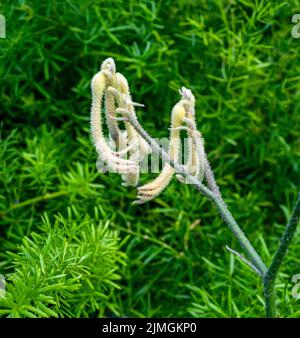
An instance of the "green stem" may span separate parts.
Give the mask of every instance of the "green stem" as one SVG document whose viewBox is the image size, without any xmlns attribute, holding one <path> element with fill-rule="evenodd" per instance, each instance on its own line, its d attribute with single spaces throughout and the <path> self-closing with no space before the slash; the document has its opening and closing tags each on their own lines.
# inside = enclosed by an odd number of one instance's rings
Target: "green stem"
<svg viewBox="0 0 300 338">
<path fill-rule="evenodd" d="M 67 191 L 60 191 L 52 193 L 47 193 L 44 195 L 32 198 L 22 202 L 11 205 L 8 209 L 0 213 L 0 216 L 2 216 L 16 209 L 17 209 L 30 205 L 37 203 L 41 201 L 47 200 L 59 197 L 65 195 L 69 194 L 68 193 Z"/>
<path fill-rule="evenodd" d="M 263 279 L 264 290 L 265 302 L 266 313 L 267 317 L 276 317 L 275 288 L 275 282 L 278 272 L 296 231 L 297 225 L 299 223 L 300 213 L 300 193 L 299 193 L 294 209 L 293 209 L 291 217 L 288 222 L 282 237 L 278 248 L 269 267 L 266 272 Z"/>
<path fill-rule="evenodd" d="M 260 272 L 263 275 L 267 269 L 261 258 L 251 244 L 233 217 L 220 195 L 215 193 L 210 190 L 204 185 L 194 177 L 189 174 L 183 166 L 176 161 L 171 160 L 169 156 L 146 131 L 142 127 L 134 116 L 129 113 L 127 115 L 129 121 L 135 129 L 148 143 L 152 149 L 155 153 L 162 157 L 163 160 L 171 165 L 179 175 L 180 174 L 185 177 L 193 186 L 210 200 L 216 205 L 219 212 L 223 219 L 239 242 L 240 244 L 247 254 L 250 260 Z"/>
<path fill-rule="evenodd" d="M 135 129 L 148 143 L 154 152 L 159 155 L 162 159 L 173 167 L 177 173 L 183 176 L 198 190 L 216 205 L 221 216 L 239 242 L 240 244 L 247 254 L 251 262 L 258 271 L 262 278 L 264 290 L 265 304 L 266 313 L 267 317 L 276 317 L 275 288 L 275 280 L 280 267 L 295 233 L 300 216 L 300 192 L 299 194 L 290 219 L 286 227 L 278 248 L 276 252 L 269 268 L 266 267 L 261 258 L 251 244 L 231 214 L 222 198 L 207 159 L 205 157 L 205 164 L 207 172 L 207 178 L 209 189 L 194 177 L 189 174 L 184 167 L 177 162 L 170 159 L 168 154 L 158 145 L 142 127 L 137 120 L 136 117 L 128 113 L 127 117 L 129 121 Z"/>
</svg>

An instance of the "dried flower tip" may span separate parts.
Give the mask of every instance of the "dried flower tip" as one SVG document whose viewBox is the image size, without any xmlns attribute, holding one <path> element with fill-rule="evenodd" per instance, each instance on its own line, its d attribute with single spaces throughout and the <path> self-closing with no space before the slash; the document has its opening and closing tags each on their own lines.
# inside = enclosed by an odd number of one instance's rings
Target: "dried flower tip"
<svg viewBox="0 0 300 338">
<path fill-rule="evenodd" d="M 110 73 L 115 74 L 116 72 L 116 66 L 114 61 L 112 57 L 106 59 L 102 62 L 101 69 L 101 70 L 105 71 L 109 71 Z"/>
</svg>

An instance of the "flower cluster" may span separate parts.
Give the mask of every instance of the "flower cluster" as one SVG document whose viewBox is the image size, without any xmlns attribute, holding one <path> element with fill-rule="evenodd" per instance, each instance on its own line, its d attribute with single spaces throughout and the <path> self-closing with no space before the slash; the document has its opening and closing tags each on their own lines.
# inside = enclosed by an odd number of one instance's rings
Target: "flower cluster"
<svg viewBox="0 0 300 338">
<path fill-rule="evenodd" d="M 116 68 L 113 58 L 108 58 L 102 63 L 100 71 L 93 77 L 91 85 L 92 93 L 91 124 L 91 129 L 93 141 L 101 161 L 111 170 L 121 175 L 125 186 L 137 186 L 139 181 L 140 167 L 141 161 L 151 152 L 151 148 L 135 129 L 126 116 L 130 115 L 137 119 L 135 112 L 134 106 L 144 106 L 132 101 L 127 80 L 121 73 L 116 72 Z M 193 176 L 202 182 L 204 175 L 205 158 L 204 143 L 201 134 L 197 129 L 195 115 L 195 99 L 191 91 L 183 87 L 179 92 L 181 97 L 180 101 L 174 105 L 171 114 L 171 121 L 169 147 L 168 152 L 171 160 L 178 161 L 181 147 L 180 134 L 182 130 L 186 131 L 188 136 L 188 157 L 185 169 Z M 165 163 L 162 171 L 156 179 L 145 185 L 138 187 L 138 192 L 136 204 L 141 204 L 151 200 L 157 196 L 167 187 L 175 173 L 174 169 L 170 164 Z M 102 108 L 104 98 L 105 117 L 110 139 L 108 142 L 105 138 L 102 127 Z M 177 174 L 177 179 L 184 183 L 185 179 L 181 175 Z M 121 130 L 119 126 L 119 122 L 123 122 L 125 126 L 125 130 Z M 117 151 L 114 150 L 113 144 L 117 146 Z"/>
</svg>

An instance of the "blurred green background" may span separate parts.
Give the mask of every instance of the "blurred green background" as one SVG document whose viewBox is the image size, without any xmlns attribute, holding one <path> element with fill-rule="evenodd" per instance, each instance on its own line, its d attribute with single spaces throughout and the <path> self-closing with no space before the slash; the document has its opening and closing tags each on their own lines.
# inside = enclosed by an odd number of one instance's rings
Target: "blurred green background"
<svg viewBox="0 0 300 338">
<path fill-rule="evenodd" d="M 131 205 L 136 195 L 136 188 L 124 188 L 118 175 L 97 173 L 95 164 L 97 157 L 90 140 L 89 124 L 90 96 L 90 80 L 106 57 L 114 57 L 118 69 L 129 81 L 134 101 L 144 103 L 146 108 L 137 110 L 138 118 L 153 137 L 167 137 L 171 110 L 179 97 L 177 90 L 182 86 L 191 88 L 196 98 L 196 116 L 218 184 L 231 211 L 257 250 L 268 264 L 274 253 L 299 189 L 300 165 L 300 40 L 291 36 L 293 14 L 300 13 L 298 1 L 227 0 L 145 1 L 46 0 L 34 1 L 19 0 L 0 4 L 0 12 L 6 16 L 7 39 L 0 39 L 0 103 L 1 125 L 0 152 L 0 273 L 7 278 L 9 300 L 0 306 L 2 316 L 55 316 L 198 317 L 258 317 L 264 315 L 262 292 L 259 279 L 225 250 L 225 244 L 239 251 L 239 246 L 211 203 L 189 186 L 174 180 L 168 189 L 153 201 L 143 206 Z M 300 235 L 298 231 L 280 274 L 277 286 L 280 317 L 300 317 L 300 301 L 292 298 L 292 275 L 300 273 Z M 85 264 L 85 275 L 78 267 L 88 248 L 80 244 L 94 235 L 91 224 L 98 225 L 108 222 L 109 234 L 115 251 L 108 258 L 110 271 L 116 269 L 116 276 L 97 284 L 105 266 L 96 245 L 90 254 L 95 258 Z M 74 255 L 79 259 L 61 273 L 54 262 L 65 257 L 63 249 L 66 242 L 74 246 Z M 43 296 L 31 294 L 36 287 Z M 81 293 L 84 283 L 86 294 Z"/>
</svg>

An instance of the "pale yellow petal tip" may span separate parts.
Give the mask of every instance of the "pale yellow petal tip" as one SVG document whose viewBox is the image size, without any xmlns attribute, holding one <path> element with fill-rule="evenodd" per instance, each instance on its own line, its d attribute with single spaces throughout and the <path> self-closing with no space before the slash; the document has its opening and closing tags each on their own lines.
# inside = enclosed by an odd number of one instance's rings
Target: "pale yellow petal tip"
<svg viewBox="0 0 300 338">
<path fill-rule="evenodd" d="M 183 88 L 179 89 L 179 92 L 183 100 L 187 100 L 193 103 L 195 100 L 195 98 L 191 90 L 185 87 L 181 87 Z"/>
<path fill-rule="evenodd" d="M 110 57 L 106 59 L 102 62 L 101 69 L 102 70 L 106 70 L 112 73 L 112 74 L 116 73 L 116 67 L 115 62 L 113 58 Z"/>
<path fill-rule="evenodd" d="M 94 97 L 98 97 L 98 95 L 100 100 L 100 98 L 105 86 L 105 78 L 102 72 L 100 71 L 94 75 L 91 81 L 92 94 Z"/>
</svg>

